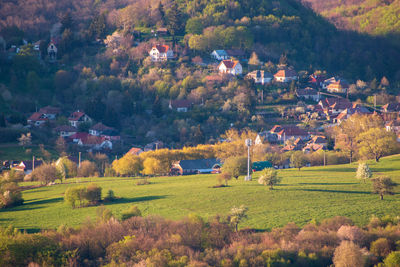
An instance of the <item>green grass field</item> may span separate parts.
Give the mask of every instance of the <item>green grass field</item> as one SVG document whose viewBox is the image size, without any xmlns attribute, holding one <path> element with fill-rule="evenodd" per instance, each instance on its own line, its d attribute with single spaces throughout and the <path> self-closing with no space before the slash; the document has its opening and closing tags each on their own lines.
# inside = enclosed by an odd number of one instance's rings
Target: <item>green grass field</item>
<svg viewBox="0 0 400 267">
<path fill-rule="evenodd" d="M 137 205 L 144 215 L 159 215 L 172 219 L 178 219 L 192 213 L 208 218 L 217 214 L 227 214 L 231 207 L 243 204 L 249 207 L 248 218 L 240 226 L 264 230 L 294 222 L 301 226 L 313 219 L 320 220 L 338 215 L 350 217 L 356 224 L 361 225 L 367 223 L 372 215 L 400 215 L 400 187 L 396 189 L 397 194 L 385 197 L 381 202 L 378 196 L 370 193 L 371 189 L 371 182 L 363 183 L 354 178 L 357 164 L 304 168 L 300 171 L 292 169 L 280 171 L 279 175 L 283 178 L 281 184 L 271 191 L 257 183 L 257 173 L 252 182 L 244 182 L 242 177 L 237 180 L 230 180 L 229 187 L 219 188 L 211 188 L 217 183 L 215 175 L 200 175 L 177 177 L 166 177 L 150 178 L 151 184 L 136 186 L 138 179 L 130 178 L 98 178 L 70 179 L 64 184 L 27 190 L 23 192 L 25 202 L 23 206 L 0 211 L 0 225 L 7 226 L 11 224 L 16 227 L 34 231 L 55 228 L 62 224 L 69 226 L 77 226 L 88 218 L 95 218 L 97 207 L 91 207 L 72 209 L 63 202 L 63 194 L 67 187 L 82 183 L 95 182 L 103 188 L 103 196 L 111 188 L 120 199 L 106 205 L 119 219 L 122 212 L 132 205 Z M 370 166 L 374 173 L 384 173 L 400 184 L 400 155 L 384 158 L 378 163 L 370 162 Z"/>
</svg>

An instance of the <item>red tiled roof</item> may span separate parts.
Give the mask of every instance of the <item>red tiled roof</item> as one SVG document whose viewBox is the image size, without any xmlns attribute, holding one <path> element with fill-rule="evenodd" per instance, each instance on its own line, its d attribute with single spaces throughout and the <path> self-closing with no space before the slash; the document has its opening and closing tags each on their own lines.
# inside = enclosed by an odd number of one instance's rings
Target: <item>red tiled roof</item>
<svg viewBox="0 0 400 267">
<path fill-rule="evenodd" d="M 89 129 L 93 130 L 100 131 L 115 130 L 114 129 L 105 125 L 101 123 L 98 123 Z"/>
<path fill-rule="evenodd" d="M 88 133 L 84 132 L 78 132 L 74 134 L 68 137 L 68 138 L 72 140 L 73 139 L 86 139 L 89 135 Z"/>
<path fill-rule="evenodd" d="M 285 134 L 287 136 L 304 136 L 308 135 L 308 133 L 302 129 L 294 125 L 282 125 L 284 126 L 279 125 L 275 125 L 271 130 L 270 132 L 273 133 L 277 133 L 275 134 L 281 135 Z"/>
<path fill-rule="evenodd" d="M 144 151 L 140 148 L 134 147 L 132 147 L 127 153 L 133 154 L 134 155 L 138 155 Z"/>
<path fill-rule="evenodd" d="M 37 112 L 36 112 L 32 114 L 28 119 L 30 121 L 44 121 L 49 120 L 41 115 L 43 115 L 43 113 Z"/>
<path fill-rule="evenodd" d="M 239 62 L 240 61 L 234 60 L 225 60 L 221 61 L 221 62 L 219 66 L 222 64 L 224 64 L 227 69 L 231 69 L 235 67 Z"/>
<path fill-rule="evenodd" d="M 76 111 L 77 112 L 73 112 L 68 119 L 68 120 L 73 121 L 78 121 L 81 117 L 85 115 L 85 113 L 84 112 Z"/>
<path fill-rule="evenodd" d="M 292 77 L 297 76 L 297 74 L 294 70 L 288 69 L 284 69 L 280 70 L 273 76 L 278 77 L 284 77 L 282 78 L 288 77 Z"/>
<path fill-rule="evenodd" d="M 157 45 L 152 48 L 156 48 L 160 53 L 165 53 L 169 50 L 169 46 L 167 45 Z"/>
</svg>

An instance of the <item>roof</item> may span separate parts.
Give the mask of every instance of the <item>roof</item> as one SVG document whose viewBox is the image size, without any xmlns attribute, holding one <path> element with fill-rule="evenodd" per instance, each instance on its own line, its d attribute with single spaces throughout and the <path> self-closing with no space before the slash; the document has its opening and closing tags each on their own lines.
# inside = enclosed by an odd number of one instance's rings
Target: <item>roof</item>
<svg viewBox="0 0 400 267">
<path fill-rule="evenodd" d="M 212 169 L 215 164 L 221 164 L 220 160 L 215 158 L 213 159 L 207 159 L 187 160 L 181 160 L 179 163 L 180 167 L 184 170 L 189 170 L 208 169 Z"/>
<path fill-rule="evenodd" d="M 46 118 L 42 115 L 44 114 L 40 112 L 36 112 L 32 114 L 28 119 L 28 121 L 45 121 L 49 119 L 47 118 Z"/>
<path fill-rule="evenodd" d="M 390 103 L 386 104 L 382 106 L 382 110 L 385 112 L 395 112 L 400 111 L 400 103 Z"/>
<path fill-rule="evenodd" d="M 152 47 L 155 48 L 161 53 L 165 53 L 169 50 L 169 46 L 167 45 L 157 45 Z"/>
<path fill-rule="evenodd" d="M 292 125 L 286 126 L 286 125 L 282 127 L 281 131 L 280 131 L 276 134 L 280 135 L 293 136 L 307 136 L 308 134 L 306 131 L 294 125 Z"/>
<path fill-rule="evenodd" d="M 253 162 L 252 165 L 252 169 L 256 170 L 256 171 L 265 169 L 266 168 L 271 168 L 272 166 L 271 162 L 267 161 L 256 161 L 258 162 Z"/>
<path fill-rule="evenodd" d="M 348 99 L 344 98 L 327 98 L 325 99 L 320 101 L 320 104 L 324 107 L 322 108 L 332 107 L 330 108 L 342 109 L 351 108 L 352 106 L 352 104 Z"/>
<path fill-rule="evenodd" d="M 317 151 L 322 150 L 324 149 L 323 145 L 322 145 L 315 143 L 310 143 L 306 145 L 303 149 L 303 151 L 308 150 L 313 152 Z"/>
<path fill-rule="evenodd" d="M 16 167 L 17 169 L 26 170 L 32 170 L 33 166 L 33 161 L 29 160 L 31 161 L 21 161 L 21 163 Z M 43 161 L 41 160 L 36 160 L 34 161 L 35 165 L 35 168 L 43 164 Z M 21 168 L 25 167 L 24 168 L 24 169 Z"/>
<path fill-rule="evenodd" d="M 91 126 L 90 130 L 100 131 L 104 132 L 102 131 L 114 131 L 115 129 L 111 127 L 109 127 L 101 123 L 99 123 L 95 124 L 92 128 Z"/>
<path fill-rule="evenodd" d="M 38 111 L 44 114 L 57 114 L 61 113 L 61 109 L 56 107 L 48 106 L 42 108 Z"/>
<path fill-rule="evenodd" d="M 171 100 L 170 103 L 171 107 L 174 108 L 189 108 L 193 105 L 193 101 L 187 99 L 183 99 L 181 100 Z"/>
<path fill-rule="evenodd" d="M 136 147 L 132 147 L 127 153 L 135 155 L 138 155 L 144 151 L 140 148 Z"/>
<path fill-rule="evenodd" d="M 216 50 L 212 51 L 214 52 L 219 56 L 228 56 L 227 52 L 224 50 Z"/>
<path fill-rule="evenodd" d="M 77 128 L 69 125 L 63 125 L 56 127 L 54 130 L 57 132 L 77 132 Z"/>
<path fill-rule="evenodd" d="M 338 80 L 336 81 L 331 83 L 326 87 L 329 89 L 336 89 L 338 90 L 343 89 L 347 89 L 349 88 L 349 84 L 346 81 L 342 80 Z"/>
<path fill-rule="evenodd" d="M 77 121 L 82 117 L 86 114 L 85 113 L 80 111 L 75 111 L 77 112 L 73 112 L 69 117 L 68 120 L 71 121 Z"/>
<path fill-rule="evenodd" d="M 68 137 L 70 139 L 86 139 L 89 135 L 88 133 L 84 132 L 78 132 Z"/>
<path fill-rule="evenodd" d="M 231 69 L 235 67 L 238 63 L 239 65 L 239 61 L 235 60 L 224 60 L 219 64 L 218 69 L 223 63 L 227 69 Z"/>
<path fill-rule="evenodd" d="M 288 69 L 283 69 L 281 70 L 280 70 L 273 76 L 278 77 L 292 77 L 297 76 L 297 74 L 294 70 Z"/>
<path fill-rule="evenodd" d="M 310 142 L 311 143 L 317 143 L 319 144 L 323 143 L 327 143 L 326 137 L 324 136 L 313 136 L 313 137 Z"/>
</svg>

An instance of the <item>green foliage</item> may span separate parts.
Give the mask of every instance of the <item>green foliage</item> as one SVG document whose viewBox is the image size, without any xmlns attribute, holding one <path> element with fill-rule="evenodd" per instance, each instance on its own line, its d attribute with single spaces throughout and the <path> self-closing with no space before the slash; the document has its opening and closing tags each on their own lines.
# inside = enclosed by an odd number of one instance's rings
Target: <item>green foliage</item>
<svg viewBox="0 0 400 267">
<path fill-rule="evenodd" d="M 0 180 L 0 209 L 6 208 L 14 206 L 22 205 L 24 201 L 21 191 L 16 182 L 11 180 L 6 180 L 2 177 Z"/>
<path fill-rule="evenodd" d="M 86 190 L 85 197 L 89 202 L 91 204 L 95 204 L 101 201 L 101 194 L 102 188 L 95 184 L 91 184 L 87 186 Z"/>
<path fill-rule="evenodd" d="M 86 189 L 87 188 L 83 186 L 79 186 L 77 187 L 73 187 L 67 188 L 67 189 L 64 194 L 64 198 L 65 202 L 73 208 L 75 209 L 77 207 L 83 207 L 85 202 Z"/>
<path fill-rule="evenodd" d="M 302 151 L 297 151 L 293 153 L 290 158 L 290 163 L 292 167 L 297 168 L 300 172 L 300 169 L 306 165 L 307 163 L 307 159 Z"/>
<path fill-rule="evenodd" d="M 398 185 L 389 177 L 385 176 L 382 176 L 372 179 L 373 183 L 373 193 L 379 194 L 380 195 L 380 199 L 383 200 L 383 196 L 386 195 L 390 195 L 394 194 L 393 189 Z"/>
<path fill-rule="evenodd" d="M 233 178 L 234 176 L 237 180 L 239 176 L 244 175 L 247 173 L 247 158 L 245 157 L 230 157 L 225 160 L 222 167 L 222 172 L 224 173 L 229 173 Z"/>
<path fill-rule="evenodd" d="M 384 260 L 385 267 L 395 267 L 400 266 L 400 251 L 394 251 L 390 253 Z"/>
<path fill-rule="evenodd" d="M 246 206 L 242 205 L 239 207 L 235 207 L 231 208 L 231 210 L 229 216 L 230 223 L 232 224 L 236 232 L 238 231 L 238 226 L 241 221 L 246 218 L 247 218 L 247 214 L 248 209 Z"/>
<path fill-rule="evenodd" d="M 47 184 L 51 182 L 53 182 L 57 179 L 61 179 L 62 177 L 62 173 L 61 173 L 57 170 L 56 166 L 46 163 L 43 164 L 35 168 L 31 174 L 34 181 L 39 181 L 43 184 Z"/>
<path fill-rule="evenodd" d="M 131 206 L 128 210 L 122 213 L 122 217 L 121 218 L 122 220 L 126 220 L 132 217 L 136 216 L 140 216 L 142 215 L 140 209 L 136 206 Z"/>
</svg>

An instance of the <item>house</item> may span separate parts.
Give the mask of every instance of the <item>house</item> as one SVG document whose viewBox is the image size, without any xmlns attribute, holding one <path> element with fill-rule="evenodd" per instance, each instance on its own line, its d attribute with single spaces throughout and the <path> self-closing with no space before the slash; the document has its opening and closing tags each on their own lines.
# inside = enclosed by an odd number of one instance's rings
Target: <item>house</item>
<svg viewBox="0 0 400 267">
<path fill-rule="evenodd" d="M 270 133 L 277 135 L 277 139 L 284 142 L 289 139 L 295 139 L 308 140 L 310 137 L 309 133 L 295 125 L 275 125 L 270 131 Z"/>
<path fill-rule="evenodd" d="M 219 73 L 223 74 L 240 75 L 242 74 L 242 66 L 239 61 L 235 60 L 222 60 L 218 66 Z"/>
<path fill-rule="evenodd" d="M 97 123 L 97 124 L 93 126 L 89 129 L 89 133 L 90 135 L 103 137 L 108 140 L 115 141 L 120 140 L 120 135 L 119 137 L 118 132 L 115 128 L 109 127 L 101 123 Z"/>
<path fill-rule="evenodd" d="M 143 152 L 145 152 L 140 148 L 136 147 L 132 147 L 127 153 L 138 156 L 139 155 Z"/>
<path fill-rule="evenodd" d="M 68 137 L 69 140 L 78 145 L 81 146 L 89 148 L 91 150 L 102 150 L 107 149 L 111 150 L 112 148 L 112 142 L 103 137 L 90 135 L 90 134 L 82 132 L 79 132 L 75 134 Z"/>
<path fill-rule="evenodd" d="M 275 143 L 278 141 L 276 135 L 271 133 L 268 131 L 263 131 L 259 133 L 258 133 L 255 140 L 254 144 L 257 145 L 263 144 L 264 142 Z"/>
<path fill-rule="evenodd" d="M 327 91 L 331 93 L 339 93 L 346 94 L 349 88 L 349 84 L 344 80 L 340 79 L 338 80 L 333 82 L 326 86 Z"/>
<path fill-rule="evenodd" d="M 386 123 L 385 126 L 385 127 L 388 132 L 391 131 L 396 133 L 400 133 L 400 120 L 399 118 L 395 120 L 392 120 Z"/>
<path fill-rule="evenodd" d="M 170 100 L 169 105 L 169 109 L 172 109 L 177 111 L 178 112 L 187 112 L 193 105 L 193 101 L 189 100 L 185 99 L 187 100 Z"/>
<path fill-rule="evenodd" d="M 219 61 L 224 60 L 226 60 L 230 58 L 226 51 L 224 50 L 215 50 L 211 53 L 211 57 Z"/>
<path fill-rule="evenodd" d="M 89 134 L 84 132 L 78 132 L 69 136 L 68 137 L 68 141 L 73 143 L 77 143 L 81 140 L 86 139 L 88 138 Z"/>
<path fill-rule="evenodd" d="M 174 54 L 172 50 L 168 45 L 155 45 L 157 46 L 153 46 L 149 53 L 150 56 L 152 61 L 155 62 L 166 61 L 169 59 L 170 59 L 174 58 Z"/>
<path fill-rule="evenodd" d="M 323 148 L 326 148 L 327 146 L 327 140 L 325 136 L 320 135 L 316 135 L 311 138 L 311 140 L 307 143 L 310 144 L 317 144 L 323 146 Z"/>
<path fill-rule="evenodd" d="M 61 115 L 61 109 L 56 107 L 48 106 L 42 108 L 37 112 L 44 114 L 42 115 L 50 120 L 54 120 L 60 113 Z"/>
<path fill-rule="evenodd" d="M 263 84 L 261 85 L 267 84 L 271 82 L 273 78 L 273 75 L 270 73 L 266 71 L 260 70 L 256 70 L 247 74 L 246 77 L 247 79 L 251 79 L 257 84 Z"/>
<path fill-rule="evenodd" d="M 346 120 L 351 116 L 355 114 L 371 114 L 371 112 L 366 108 L 362 106 L 355 104 L 353 107 L 349 108 L 347 108 L 340 113 L 334 120 L 334 122 L 340 123 Z"/>
<path fill-rule="evenodd" d="M 289 141 L 281 150 L 281 152 L 296 151 L 298 151 L 302 149 L 305 144 L 305 142 L 300 138 L 298 138 L 293 141 Z"/>
<path fill-rule="evenodd" d="M 47 48 L 47 51 L 49 58 L 50 61 L 55 61 L 57 58 L 57 54 L 58 50 L 56 45 L 57 43 L 58 42 L 54 39 L 52 39 L 49 44 Z"/>
<path fill-rule="evenodd" d="M 69 125 L 63 125 L 55 128 L 54 131 L 60 136 L 65 138 L 73 135 L 77 133 L 77 128 Z"/>
<path fill-rule="evenodd" d="M 315 87 L 319 87 L 322 86 L 322 85 L 325 80 L 325 76 L 323 75 L 311 74 L 309 77 L 308 83 L 315 86 Z"/>
<path fill-rule="evenodd" d="M 381 107 L 381 111 L 385 113 L 400 113 L 400 103 L 388 103 L 386 104 Z"/>
<path fill-rule="evenodd" d="M 293 81 L 298 79 L 297 73 L 294 70 L 290 69 L 282 69 L 278 71 L 274 76 L 275 81 L 279 82 L 283 82 L 285 83 Z"/>
<path fill-rule="evenodd" d="M 39 127 L 40 126 L 47 122 L 49 119 L 44 116 L 43 114 L 39 112 L 35 112 L 27 119 L 28 124 Z"/>
<path fill-rule="evenodd" d="M 71 126 L 76 127 L 77 127 L 82 123 L 89 122 L 89 124 L 92 120 L 89 116 L 85 114 L 85 113 L 78 110 L 79 111 L 74 112 L 69 116 L 68 120 Z"/>
<path fill-rule="evenodd" d="M 308 87 L 304 89 L 296 89 L 296 96 L 299 98 L 307 100 L 312 100 L 318 102 L 320 99 L 320 95 L 318 91 L 309 87 Z"/>
<path fill-rule="evenodd" d="M 318 105 L 325 111 L 325 113 L 337 114 L 343 111 L 348 108 L 352 108 L 354 106 L 353 105 L 348 99 L 344 98 L 334 97 L 336 98 L 327 98 L 319 101 Z"/>
<path fill-rule="evenodd" d="M 33 170 L 37 167 L 38 167 L 43 164 L 43 161 L 41 160 L 36 160 L 34 161 L 22 161 L 16 166 L 12 168 L 16 170 L 17 171 L 21 171 L 25 173 L 25 175 L 31 174 Z"/>
<path fill-rule="evenodd" d="M 324 146 L 319 144 L 312 143 L 308 143 L 302 150 L 303 152 L 307 154 L 310 153 L 320 151 L 320 150 L 324 150 Z"/>
<path fill-rule="evenodd" d="M 231 50 L 226 50 L 227 53 L 230 58 L 242 59 L 246 58 L 246 54 L 243 50 L 237 49 L 229 49 Z"/>
<path fill-rule="evenodd" d="M 221 167 L 221 163 L 219 159 L 208 159 L 186 160 L 181 160 L 173 164 L 170 173 L 174 175 L 185 175 L 203 173 L 210 173 L 214 171 L 218 171 Z"/>
</svg>

